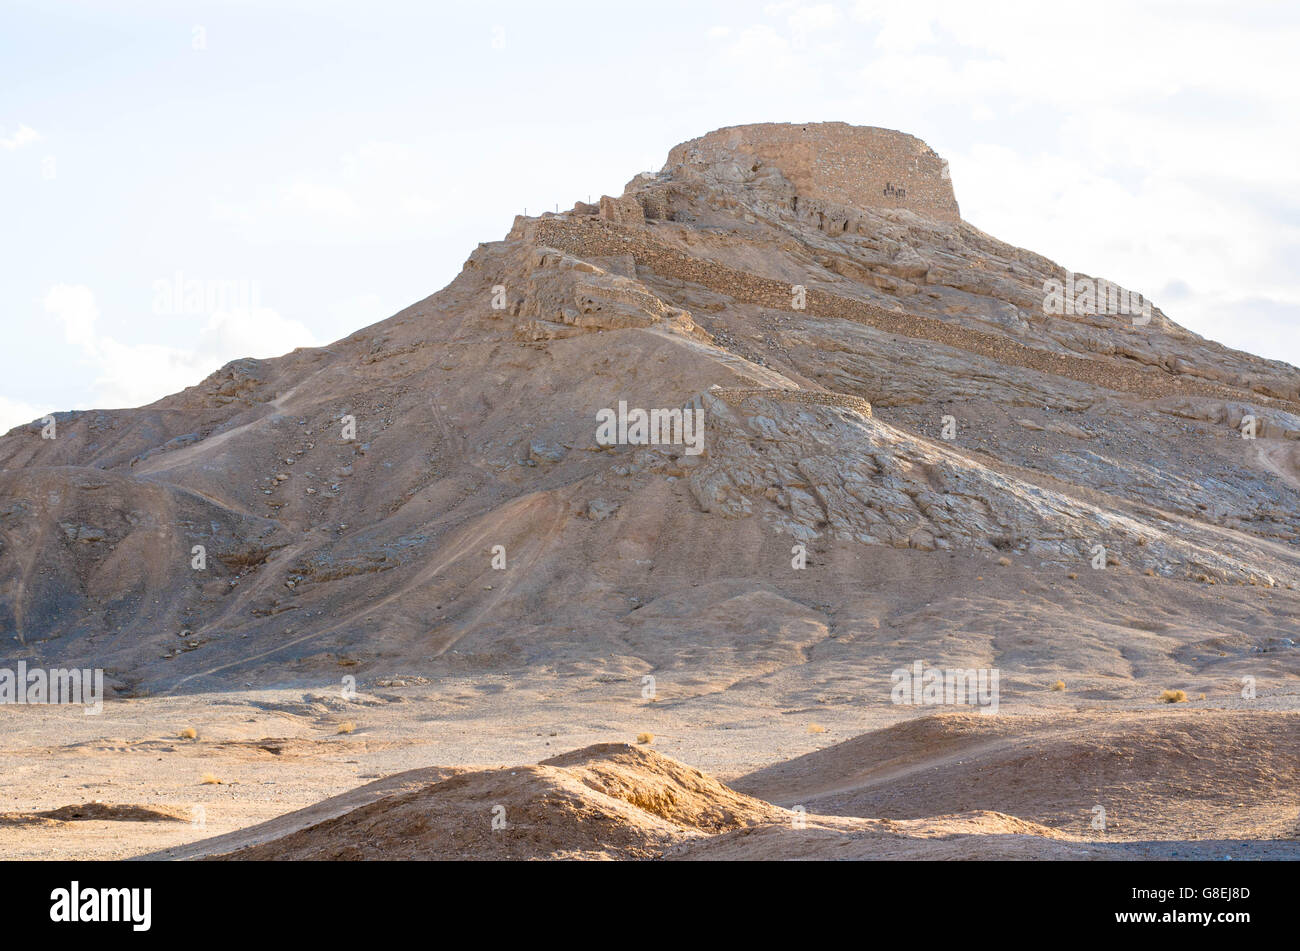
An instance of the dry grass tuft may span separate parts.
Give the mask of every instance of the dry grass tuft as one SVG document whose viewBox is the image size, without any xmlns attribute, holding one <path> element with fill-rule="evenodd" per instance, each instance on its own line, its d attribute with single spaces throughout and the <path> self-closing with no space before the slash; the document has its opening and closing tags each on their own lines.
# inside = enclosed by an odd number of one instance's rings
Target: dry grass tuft
<svg viewBox="0 0 1300 951">
<path fill-rule="evenodd" d="M 355 723 L 351 721 L 346 721 L 338 725 L 335 735 L 350 734 L 355 731 L 356 727 Z"/>
<path fill-rule="evenodd" d="M 642 732 L 637 734 L 637 744 L 652 744 L 655 738 L 653 733 L 646 732 Z"/>
<path fill-rule="evenodd" d="M 196 729 L 192 727 L 186 727 L 180 731 L 179 736 L 180 738 L 193 740 L 197 738 L 198 735 Z"/>
<path fill-rule="evenodd" d="M 1065 691 L 1066 685 L 1063 680 L 1059 680 L 1051 685 L 1050 690 L 1058 692 Z"/>
<path fill-rule="evenodd" d="M 206 773 L 201 776 L 200 783 L 204 785 L 220 785 L 224 783 L 221 779 L 210 773 Z"/>
<path fill-rule="evenodd" d="M 817 734 L 826 732 L 826 728 L 818 723 L 813 723 L 808 725 L 808 733 L 813 734 Z"/>
<path fill-rule="evenodd" d="M 1187 702 L 1186 692 L 1180 689 L 1173 690 L 1166 690 L 1163 691 L 1159 697 L 1160 702 L 1172 703 Z"/>
</svg>

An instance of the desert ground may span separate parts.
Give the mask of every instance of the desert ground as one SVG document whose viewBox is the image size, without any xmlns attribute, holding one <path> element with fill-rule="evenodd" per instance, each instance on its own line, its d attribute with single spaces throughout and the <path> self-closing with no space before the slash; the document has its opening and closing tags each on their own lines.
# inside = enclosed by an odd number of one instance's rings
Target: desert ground
<svg viewBox="0 0 1300 951">
<path fill-rule="evenodd" d="M 806 705 L 772 709 L 757 684 L 734 698 L 643 701 L 638 683 L 610 684 L 595 678 L 560 689 L 512 687 L 492 679 L 461 676 L 436 685 L 400 681 L 345 702 L 336 695 L 287 690 L 121 701 L 111 720 L 57 707 L 30 707 L 2 744 L 0 854 L 12 859 L 239 858 L 845 858 L 1300 859 L 1300 739 L 1294 695 L 1252 701 L 1248 711 L 1225 701 L 1114 703 L 1073 699 L 1065 691 L 988 714 L 957 712 L 900 717 L 884 705 L 865 711 L 849 699 L 808 696 Z M 1092 828 L 1098 805 L 1107 809 L 1105 830 Z M 504 808 L 505 828 L 492 829 L 493 808 Z M 196 729 L 195 739 L 180 738 L 181 723 Z"/>
<path fill-rule="evenodd" d="M 237 689 L 110 700 L 100 717 L 69 707 L 29 706 L 6 710 L 2 741 L 0 853 L 11 858 L 196 858 L 211 855 L 264 858 L 1165 858 L 1300 858 L 1300 698 L 1294 688 L 1262 689 L 1252 701 L 1240 698 L 1239 672 L 1262 667 L 1230 661 L 1191 626 L 1205 617 L 1206 605 L 1152 607 L 1143 618 L 1116 619 L 1114 638 L 1171 638 L 1177 658 L 1114 687 L 1106 676 L 1083 677 L 1098 645 L 1077 633 L 1068 649 L 1039 636 L 1041 619 L 1001 635 L 1026 644 L 1020 663 L 1038 678 L 1011 678 L 997 713 L 894 704 L 878 653 L 916 652 L 944 617 L 1008 616 L 1012 605 L 1069 589 L 1082 601 L 1096 596 L 1067 578 L 1035 581 L 1036 572 L 960 556 L 935 569 L 949 585 L 937 596 L 911 552 L 891 551 L 855 596 L 895 602 L 879 627 L 853 615 L 790 661 L 746 676 L 726 662 L 684 657 L 646 698 L 642 673 L 596 655 L 519 676 L 450 671 L 436 677 L 397 674 L 345 690 L 345 666 L 330 689 Z M 1224 619 L 1246 611 L 1283 629 L 1295 616 L 1296 600 L 1239 587 L 1214 596 Z M 1133 577 L 1125 602 L 1157 604 L 1158 580 Z M 615 792 L 586 773 L 609 760 L 623 777 Z M 980 641 L 979 633 L 954 638 L 948 656 L 963 657 Z M 1186 687 L 1186 703 L 1156 699 L 1173 682 Z M 735 619 L 741 629 L 762 628 L 758 614 Z M 504 807 L 505 829 L 491 829 L 496 806 Z M 1093 828 L 1098 805 L 1105 809 L 1105 829 Z"/>
</svg>

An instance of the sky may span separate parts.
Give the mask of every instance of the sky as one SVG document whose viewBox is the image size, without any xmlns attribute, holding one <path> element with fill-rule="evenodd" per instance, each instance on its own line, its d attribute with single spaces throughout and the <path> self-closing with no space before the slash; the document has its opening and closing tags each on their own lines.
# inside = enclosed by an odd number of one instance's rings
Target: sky
<svg viewBox="0 0 1300 951">
<path fill-rule="evenodd" d="M 0 433 L 55 410 L 138 406 L 195 383 L 231 359 L 329 343 L 427 296 L 451 281 L 477 243 L 502 239 L 517 213 L 559 209 L 604 193 L 617 195 L 636 172 L 660 169 L 671 146 L 722 126 L 765 121 L 842 121 L 914 133 L 947 159 L 963 218 L 995 237 L 1142 293 L 1180 324 L 1230 346 L 1300 364 L 1300 5 L 1268 2 L 786 2 L 528 3 L 141 2 L 95 3 L 7 0 L 0 9 Z"/>
</svg>

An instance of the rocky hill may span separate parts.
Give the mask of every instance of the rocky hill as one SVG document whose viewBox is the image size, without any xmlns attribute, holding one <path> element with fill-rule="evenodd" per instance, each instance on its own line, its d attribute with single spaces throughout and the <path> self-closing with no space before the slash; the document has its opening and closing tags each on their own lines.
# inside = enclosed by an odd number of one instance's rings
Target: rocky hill
<svg viewBox="0 0 1300 951">
<path fill-rule="evenodd" d="M 1241 675 L 1293 686 L 1300 574 L 1300 370 L 1212 343 L 1181 327 L 1145 297 L 996 240 L 961 219 L 946 162 L 904 133 L 832 123 L 725 128 L 673 148 L 662 171 L 635 176 L 621 195 L 516 222 L 504 240 L 479 246 L 447 288 L 330 346 L 231 364 L 192 387 L 144 408 L 58 413 L 54 438 L 39 421 L 0 438 L 0 656 L 44 665 L 104 665 L 119 694 L 338 681 L 407 672 L 502 671 L 564 677 L 671 677 L 684 698 L 757 683 L 774 695 L 829 689 L 888 701 L 890 670 L 916 658 L 1001 668 L 1008 697 L 1024 696 L 1060 675 L 1102 697 L 1148 696 L 1156 685 L 1236 693 Z M 702 423 L 701 438 L 642 445 L 600 439 L 599 415 L 623 405 Z"/>
</svg>

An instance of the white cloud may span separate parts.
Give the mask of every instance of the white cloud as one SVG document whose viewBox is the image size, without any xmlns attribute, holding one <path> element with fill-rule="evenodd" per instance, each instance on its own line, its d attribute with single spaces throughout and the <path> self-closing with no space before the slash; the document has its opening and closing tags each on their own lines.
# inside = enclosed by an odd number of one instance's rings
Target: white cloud
<svg viewBox="0 0 1300 951">
<path fill-rule="evenodd" d="M 93 349 L 99 312 L 92 291 L 83 285 L 55 285 L 49 289 L 42 303 L 45 311 L 55 316 L 61 326 L 65 339 L 70 343 L 84 350 Z"/>
<path fill-rule="evenodd" d="M 328 306 L 330 325 L 339 329 L 338 336 L 345 336 L 360 328 L 392 315 L 392 308 L 386 306 L 380 295 L 376 293 L 367 293 L 332 301 Z"/>
<path fill-rule="evenodd" d="M 100 314 L 92 291 L 83 285 L 55 285 L 43 299 L 44 309 L 60 323 L 66 339 L 77 347 L 94 375 L 94 405 L 113 408 L 143 405 L 193 385 L 229 361 L 241 357 L 271 358 L 299 347 L 318 344 L 310 330 L 300 322 L 286 319 L 270 308 L 257 307 L 212 312 L 191 349 L 148 343 L 125 343 L 99 333 L 96 325 Z"/>
<path fill-rule="evenodd" d="M 357 201 L 343 188 L 303 181 L 291 183 L 283 192 L 283 202 L 289 210 L 334 218 L 352 218 L 358 213 Z"/>
<path fill-rule="evenodd" d="M 310 240 L 362 240 L 418 234 L 422 228 L 438 222 L 446 207 L 442 196 L 429 188 L 435 164 L 404 143 L 368 142 L 341 157 L 332 168 L 301 170 L 288 182 L 267 186 L 258 194 L 237 199 L 221 196 L 210 197 L 210 210 L 213 220 L 236 226 L 249 241 Z"/>
<path fill-rule="evenodd" d="M 279 356 L 299 347 L 320 345 L 311 331 L 300 322 L 285 318 L 273 309 L 260 307 L 214 312 L 200 333 L 195 352 L 198 357 L 219 360 L 218 366 L 238 357 L 269 358 Z"/>
<path fill-rule="evenodd" d="M 25 125 L 20 125 L 12 136 L 0 137 L 0 148 L 10 152 L 41 140 L 42 136 L 35 130 Z"/>
<path fill-rule="evenodd" d="M 769 89 L 784 92 L 803 81 L 807 74 L 801 68 L 801 62 L 791 41 L 779 31 L 765 23 L 744 28 L 722 51 L 719 62 L 728 77 L 744 73 L 746 87 Z"/>
<path fill-rule="evenodd" d="M 51 408 L 38 408 L 35 404 L 0 396 L 0 434 L 6 433 L 13 427 L 26 424 L 41 418 L 48 413 L 52 412 Z"/>
<path fill-rule="evenodd" d="M 834 26 L 839 18 L 839 11 L 832 5 L 827 3 L 807 6 L 797 4 L 786 17 L 786 22 L 793 31 L 806 33 L 828 29 Z"/>
</svg>

